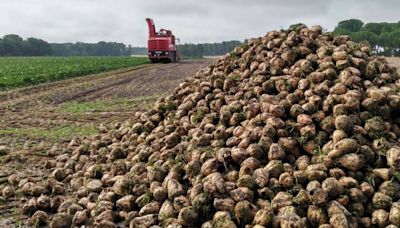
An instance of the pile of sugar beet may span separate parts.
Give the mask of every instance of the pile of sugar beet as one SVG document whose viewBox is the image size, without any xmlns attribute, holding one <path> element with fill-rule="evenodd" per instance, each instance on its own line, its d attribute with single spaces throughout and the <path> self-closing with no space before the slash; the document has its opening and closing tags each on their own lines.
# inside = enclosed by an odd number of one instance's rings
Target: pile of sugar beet
<svg viewBox="0 0 400 228">
<path fill-rule="evenodd" d="M 400 80 L 395 68 L 388 65 L 385 59 L 373 56 L 367 43 L 354 43 L 348 36 L 336 36 L 323 32 L 320 26 L 307 27 L 301 26 L 294 29 L 268 32 L 264 37 L 249 40 L 178 86 L 171 95 L 159 99 L 151 110 L 137 114 L 130 120 L 110 126 L 101 126 L 99 134 L 93 137 L 72 140 L 66 148 L 45 164 L 52 174 L 43 181 L 36 182 L 29 178 L 19 178 L 17 174 L 9 177 L 10 186 L 3 188 L 3 195 L 11 195 L 12 188 L 20 188 L 23 195 L 21 212 L 30 216 L 30 224 L 54 227 L 87 226 L 92 227 L 201 227 L 206 228 L 259 227 L 400 227 Z"/>
</svg>

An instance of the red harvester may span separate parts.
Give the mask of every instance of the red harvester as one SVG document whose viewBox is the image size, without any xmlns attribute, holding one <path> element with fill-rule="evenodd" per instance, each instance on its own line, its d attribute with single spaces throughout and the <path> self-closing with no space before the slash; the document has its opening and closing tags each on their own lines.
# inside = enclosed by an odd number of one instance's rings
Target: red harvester
<svg viewBox="0 0 400 228">
<path fill-rule="evenodd" d="M 152 19 L 146 17 L 146 21 L 148 25 L 149 30 L 148 49 L 148 56 L 152 63 L 161 62 L 159 61 L 166 62 L 179 62 L 179 54 L 177 50 L 177 47 L 175 43 L 175 37 L 170 30 L 160 29 L 160 31 L 156 32 L 154 23 Z"/>
</svg>

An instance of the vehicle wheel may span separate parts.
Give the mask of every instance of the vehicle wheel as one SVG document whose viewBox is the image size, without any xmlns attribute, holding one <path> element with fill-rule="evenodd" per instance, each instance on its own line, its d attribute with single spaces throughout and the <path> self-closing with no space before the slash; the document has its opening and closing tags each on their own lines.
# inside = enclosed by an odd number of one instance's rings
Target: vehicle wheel
<svg viewBox="0 0 400 228">
<path fill-rule="evenodd" d="M 151 63 L 158 63 L 158 60 L 156 59 L 150 59 Z"/>
</svg>

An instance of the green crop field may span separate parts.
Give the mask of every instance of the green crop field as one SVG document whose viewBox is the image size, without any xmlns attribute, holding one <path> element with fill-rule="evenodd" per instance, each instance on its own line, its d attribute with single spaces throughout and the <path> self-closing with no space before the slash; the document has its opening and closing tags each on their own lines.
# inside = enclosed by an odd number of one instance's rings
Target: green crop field
<svg viewBox="0 0 400 228">
<path fill-rule="evenodd" d="M 2 90 L 24 86 L 59 80 L 77 76 L 85 75 L 123 68 L 135 66 L 148 63 L 148 59 L 145 57 L 0 57 L 0 90 Z"/>
</svg>

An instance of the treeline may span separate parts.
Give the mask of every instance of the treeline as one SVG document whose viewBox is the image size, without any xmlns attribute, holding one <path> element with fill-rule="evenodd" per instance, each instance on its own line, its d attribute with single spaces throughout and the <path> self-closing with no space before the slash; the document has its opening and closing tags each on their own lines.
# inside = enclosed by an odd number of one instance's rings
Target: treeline
<svg viewBox="0 0 400 228">
<path fill-rule="evenodd" d="M 43 40 L 35 38 L 30 38 L 24 39 L 17 35 L 11 34 L 0 38 L 0 56 L 93 56 L 118 56 L 141 55 L 146 55 L 148 50 L 144 47 L 133 47 L 122 43 L 112 42 L 84 43 L 80 42 L 74 43 L 49 43 Z M 400 56 L 400 22 L 394 23 L 389 23 L 385 22 L 379 23 L 365 23 L 357 19 L 349 19 L 338 23 L 333 32 L 338 35 L 348 35 L 352 37 L 354 41 L 358 42 L 365 41 L 369 42 L 375 54 L 389 56 Z M 198 57 L 222 55 L 231 51 L 236 46 L 242 43 L 239 41 L 225 41 L 220 43 L 184 44 L 178 46 L 180 52 L 182 57 Z"/>
<path fill-rule="evenodd" d="M 239 41 L 223 41 L 225 42 L 217 43 L 213 43 L 191 44 L 186 44 L 178 45 L 178 49 L 180 53 L 181 57 L 195 57 L 212 56 L 223 55 L 233 50 L 234 47 L 241 44 L 241 42 Z M 132 54 L 135 55 L 147 55 L 147 48 L 143 47 L 133 47 L 132 50 Z"/>
<path fill-rule="evenodd" d="M 178 48 L 182 57 L 197 57 L 210 56 L 214 56 L 223 55 L 233 50 L 236 46 L 242 44 L 240 43 L 242 42 L 233 40 L 234 41 L 226 41 L 219 43 L 213 43 L 191 44 L 187 44 L 179 45 Z"/>
<path fill-rule="evenodd" d="M 219 43 L 212 43 L 190 44 L 192 43 L 186 44 L 178 45 L 178 49 L 180 53 L 181 57 L 193 57 L 214 56 L 223 55 L 231 51 L 238 45 L 242 44 L 242 42 L 233 40 L 234 41 L 226 41 Z M 146 55 L 147 53 L 147 48 L 143 47 L 133 47 L 132 52 L 132 54 L 137 55 Z"/>
<path fill-rule="evenodd" d="M 143 47 L 133 47 L 130 45 L 126 46 L 125 44 L 116 42 L 106 42 L 102 41 L 97 43 L 85 43 L 81 42 L 73 43 L 49 43 L 43 40 L 34 38 L 28 38 L 25 40 L 18 35 L 10 34 L 12 35 L 7 35 L 0 39 L 0 56 L 118 56 L 141 55 L 147 55 L 147 48 Z M 182 57 L 197 57 L 221 55 L 230 52 L 233 48 L 242 43 L 239 41 L 225 41 L 220 43 L 187 44 L 179 45 L 178 48 Z"/>
<path fill-rule="evenodd" d="M 132 47 L 132 53 L 130 54 L 135 55 L 147 55 L 148 51 L 147 53 L 147 48 L 145 47 Z"/>
<path fill-rule="evenodd" d="M 84 43 L 80 42 L 74 43 L 49 43 L 43 40 L 35 38 L 28 38 L 25 40 L 19 36 L 14 34 L 10 34 L 0 38 L 0 56 L 124 56 L 131 55 L 134 49 L 132 46 L 121 43 L 113 42 L 106 42 L 102 41 L 97 43 Z"/>
<path fill-rule="evenodd" d="M 106 42 L 102 41 L 97 43 L 84 43 L 80 42 L 74 43 L 52 43 L 51 46 L 54 56 L 127 56 L 131 55 L 133 49 L 130 45 L 128 46 L 122 43 L 112 42 Z"/>
<path fill-rule="evenodd" d="M 0 56 L 44 56 L 52 54 L 52 48 L 50 44 L 43 40 L 35 38 L 28 38 L 25 40 L 18 35 L 10 34 L 11 35 L 6 35 L 0 38 Z"/>
<path fill-rule="evenodd" d="M 339 22 L 333 32 L 338 35 L 347 35 L 351 36 L 354 41 L 359 42 L 364 41 L 368 41 L 372 48 L 374 53 L 379 55 L 390 56 L 400 56 L 400 22 L 394 23 L 389 23 L 385 22 L 379 23 L 364 23 L 363 21 L 356 19 L 350 19 L 343 21 Z"/>
</svg>

